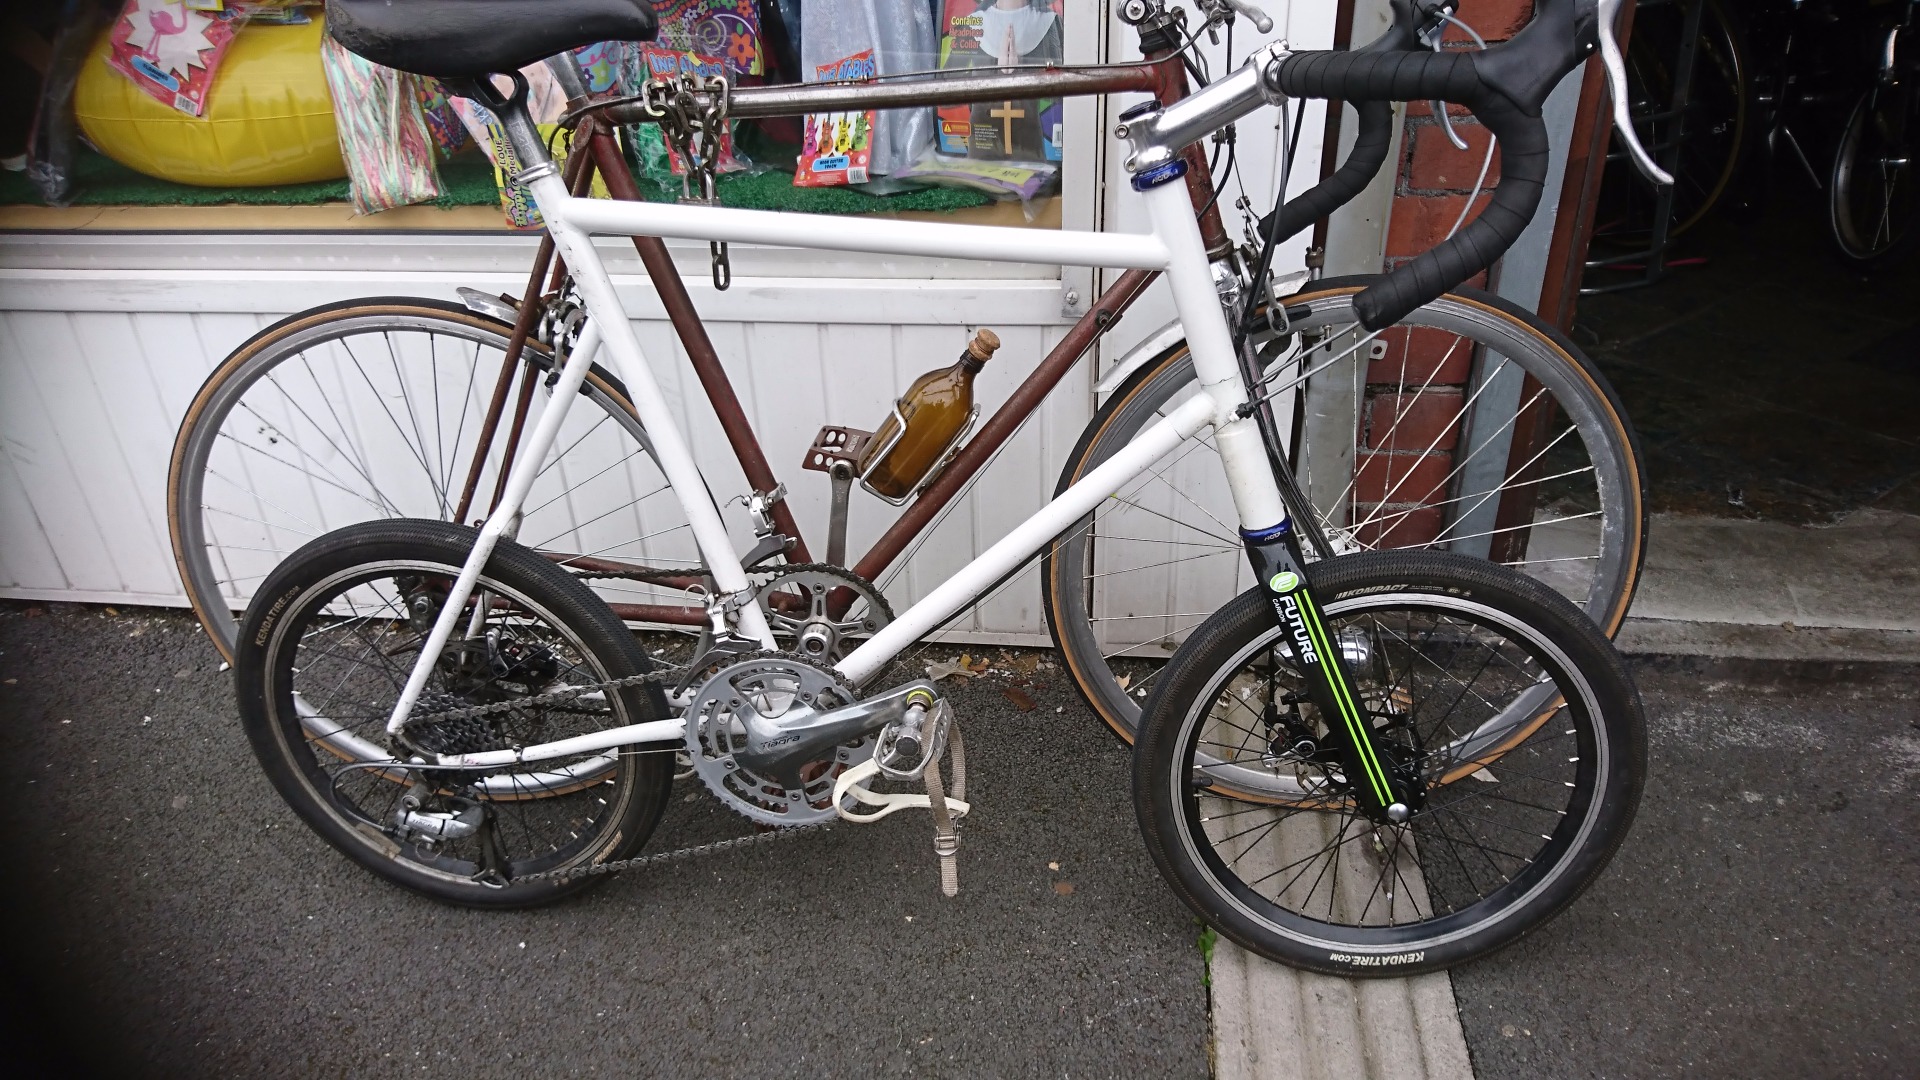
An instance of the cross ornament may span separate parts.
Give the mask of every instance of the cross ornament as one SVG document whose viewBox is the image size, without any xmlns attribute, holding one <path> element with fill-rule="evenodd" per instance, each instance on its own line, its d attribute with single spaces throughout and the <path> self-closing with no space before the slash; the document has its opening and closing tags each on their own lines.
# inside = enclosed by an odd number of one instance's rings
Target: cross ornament
<svg viewBox="0 0 1920 1080">
<path fill-rule="evenodd" d="M 1003 120 L 1004 136 L 1004 146 L 1010 151 L 1013 145 L 1012 126 L 1013 120 L 1023 118 L 1029 114 L 1023 109 L 1017 109 L 1012 101 L 1003 103 L 1001 107 L 989 110 L 988 116 Z"/>
</svg>

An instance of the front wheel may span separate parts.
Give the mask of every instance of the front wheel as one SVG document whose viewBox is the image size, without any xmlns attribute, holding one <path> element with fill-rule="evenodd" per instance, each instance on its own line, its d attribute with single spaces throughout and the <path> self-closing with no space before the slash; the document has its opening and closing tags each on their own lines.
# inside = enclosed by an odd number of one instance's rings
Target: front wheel
<svg viewBox="0 0 1920 1080">
<path fill-rule="evenodd" d="M 1557 588 L 1611 635 L 1624 619 L 1641 564 L 1646 522 L 1638 442 L 1617 397 L 1593 363 L 1562 335 L 1501 298 L 1466 287 L 1444 295 L 1384 331 L 1365 332 L 1352 312 L 1352 297 L 1375 278 L 1324 280 L 1285 300 L 1285 331 L 1255 334 L 1270 391 L 1313 373 L 1294 394 L 1278 398 L 1280 422 L 1291 426 L 1292 468 L 1336 550 L 1430 547 L 1504 563 Z M 1206 616 L 1252 584 L 1222 466 L 1209 439 L 1182 443 L 1051 544 L 1043 568 L 1043 604 L 1068 670 L 1091 705 L 1121 738 L 1132 741 L 1142 703 L 1164 660 Z M 1200 391 L 1185 342 L 1174 345 L 1132 375 L 1101 405 L 1059 478 L 1061 491 L 1108 459 L 1153 423 Z"/>
<path fill-rule="evenodd" d="M 1406 975 L 1437 970 L 1486 955 L 1535 929 L 1573 901 L 1598 876 L 1628 832 L 1644 780 L 1646 747 L 1641 702 L 1625 668 L 1602 634 L 1571 605 L 1537 582 L 1483 562 L 1438 553 L 1376 552 L 1311 564 L 1307 575 L 1388 768 L 1415 779 L 1412 817 L 1400 825 L 1372 821 L 1361 812 L 1283 642 L 1265 592 L 1249 590 L 1205 623 L 1175 655 L 1147 704 L 1135 757 L 1134 796 L 1144 838 L 1156 864 L 1180 898 L 1219 932 L 1256 954 L 1297 967 L 1346 976 Z"/>
</svg>

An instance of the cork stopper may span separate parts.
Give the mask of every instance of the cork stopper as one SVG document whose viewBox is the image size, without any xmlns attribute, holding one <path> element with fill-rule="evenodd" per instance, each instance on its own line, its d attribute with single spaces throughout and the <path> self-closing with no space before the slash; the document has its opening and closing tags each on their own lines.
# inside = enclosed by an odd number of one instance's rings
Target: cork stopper
<svg viewBox="0 0 1920 1080">
<path fill-rule="evenodd" d="M 962 359 L 971 361 L 975 365 L 982 365 L 992 358 L 1001 345 L 1000 338 L 990 329 L 980 329 L 975 335 L 967 347 Z"/>
</svg>

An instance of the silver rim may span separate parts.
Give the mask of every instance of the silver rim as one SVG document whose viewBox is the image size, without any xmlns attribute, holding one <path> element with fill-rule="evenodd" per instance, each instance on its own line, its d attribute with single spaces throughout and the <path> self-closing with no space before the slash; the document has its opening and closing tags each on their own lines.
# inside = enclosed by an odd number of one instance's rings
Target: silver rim
<svg viewBox="0 0 1920 1080">
<path fill-rule="evenodd" d="M 1404 826 L 1371 826 L 1350 810 L 1274 809 L 1229 798 L 1195 794 L 1194 815 L 1213 836 L 1195 837 L 1187 808 L 1189 772 L 1213 771 L 1195 755 L 1195 768 L 1186 766 L 1186 748 L 1226 729 L 1219 702 L 1234 699 L 1233 680 L 1247 662 L 1276 644 L 1279 630 L 1266 631 L 1234 653 L 1180 719 L 1176 761 L 1161 782 L 1181 848 L 1217 901 L 1246 918 L 1307 947 L 1378 956 L 1402 956 L 1484 933 L 1528 909 L 1560 880 L 1595 832 L 1611 763 L 1611 750 L 1592 689 L 1560 649 L 1531 627 L 1494 608 L 1462 598 L 1386 593 L 1327 604 L 1330 633 L 1344 620 L 1399 608 L 1458 614 L 1457 627 L 1492 627 L 1533 659 L 1532 670 L 1520 669 L 1515 696 L 1526 694 L 1549 667 L 1570 675 L 1554 683 L 1558 695 L 1579 701 L 1593 748 L 1586 763 L 1564 702 L 1531 737 L 1483 767 L 1484 776 L 1460 781 L 1441 794 L 1449 802 L 1420 812 Z M 1446 891 L 1478 876 L 1496 893 L 1521 880 L 1525 887 L 1479 918 L 1465 912 L 1492 894 L 1448 900 Z M 1544 840 L 1555 855 L 1543 866 L 1513 850 Z M 1342 925 L 1385 941 L 1342 940 L 1314 930 Z M 1512 699 L 1469 702 L 1470 688 L 1456 693 L 1468 707 L 1494 714 Z M 1549 799 L 1564 792 L 1569 808 L 1585 798 L 1585 810 L 1572 823 Z M 1262 875 L 1253 881 L 1227 867 L 1222 847 L 1233 849 L 1233 862 Z M 1438 932 L 1418 938 L 1407 929 L 1431 923 Z M 1585 792 L 1574 791 L 1573 776 L 1588 775 Z M 1467 719 L 1455 736 L 1463 740 L 1477 723 Z M 1317 899 L 1325 904 L 1325 918 L 1309 915 Z M 1483 688 L 1484 670 L 1467 684 Z M 1557 764 L 1564 775 L 1542 775 Z M 1447 666 L 1427 658 L 1437 672 Z"/>
</svg>

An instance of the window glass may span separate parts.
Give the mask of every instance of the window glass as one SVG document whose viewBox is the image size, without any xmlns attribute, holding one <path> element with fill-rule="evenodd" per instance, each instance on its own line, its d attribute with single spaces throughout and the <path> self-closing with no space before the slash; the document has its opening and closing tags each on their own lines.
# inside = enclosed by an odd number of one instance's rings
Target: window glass
<svg viewBox="0 0 1920 1080">
<path fill-rule="evenodd" d="M 73 116 L 73 124 L 50 124 L 30 147 L 25 131 L 0 133 L 0 207 L 47 205 L 162 207 L 353 205 L 377 229 L 394 206 L 459 210 L 460 227 L 487 227 L 477 208 L 498 209 L 498 228 L 538 227 L 533 210 L 505 177 L 497 122 L 430 80 L 376 68 L 328 40 L 321 6 L 296 0 L 115 0 L 87 22 L 92 5 L 45 5 L 22 30 L 45 46 L 46 72 L 18 71 L 21 91 Z M 1057 226 L 1059 177 L 1067 139 L 1060 101 L 1044 99 L 733 121 L 715 154 L 715 194 L 723 206 L 833 214 L 953 214 L 961 219 Z M 593 90 L 606 94 L 636 94 L 650 78 L 723 74 L 739 87 L 1063 62 L 1064 0 L 655 0 L 661 31 L 652 43 L 602 43 L 574 54 Z M 683 154 L 660 127 L 645 124 L 621 132 L 623 156 L 644 198 L 673 201 L 700 192 Z M 549 71 L 527 68 L 536 120 L 550 125 L 564 113 L 564 98 Z M 423 227 L 417 211 L 393 217 L 394 227 Z"/>
</svg>

